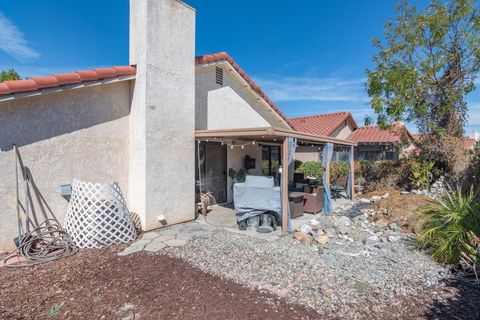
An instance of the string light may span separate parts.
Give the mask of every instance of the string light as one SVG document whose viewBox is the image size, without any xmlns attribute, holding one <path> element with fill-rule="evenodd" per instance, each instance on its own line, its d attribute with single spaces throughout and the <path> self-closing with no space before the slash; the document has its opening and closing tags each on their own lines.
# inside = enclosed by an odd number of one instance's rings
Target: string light
<svg viewBox="0 0 480 320">
<path fill-rule="evenodd" d="M 225 145 L 229 147 L 231 148 L 229 149 L 235 149 L 233 148 L 240 147 L 241 149 L 245 149 L 245 146 L 252 145 L 256 146 L 256 141 L 252 141 L 243 143 L 239 143 L 235 144 L 232 140 L 232 143 L 231 143 L 227 141 L 221 140 L 217 138 L 213 138 L 216 142 L 220 142 L 222 146 Z M 204 141 L 209 143 L 209 139 L 205 139 Z M 200 144 L 201 142 L 201 140 L 197 140 L 197 143 Z"/>
</svg>

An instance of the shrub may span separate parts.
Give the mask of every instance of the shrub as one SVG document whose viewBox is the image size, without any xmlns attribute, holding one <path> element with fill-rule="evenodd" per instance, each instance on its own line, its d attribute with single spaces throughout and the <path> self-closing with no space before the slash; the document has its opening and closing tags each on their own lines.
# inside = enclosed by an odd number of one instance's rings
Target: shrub
<svg viewBox="0 0 480 320">
<path fill-rule="evenodd" d="M 433 170 L 435 163 L 434 161 L 426 162 L 420 162 L 412 161 L 410 164 L 410 176 L 409 178 L 411 187 L 423 189 L 429 188 L 434 179 L 432 170 Z"/>
<path fill-rule="evenodd" d="M 425 248 L 430 250 L 430 254 L 436 259 L 441 262 L 448 263 L 457 263 L 462 260 L 468 262 L 473 266 L 480 267 L 480 202 L 472 187 L 469 193 L 463 194 L 459 186 L 456 191 L 450 190 L 444 195 L 441 202 L 430 205 L 421 211 L 426 215 L 426 219 L 423 224 L 424 228 L 418 235 L 416 240 L 418 248 Z"/>
<path fill-rule="evenodd" d="M 349 172 L 349 164 L 350 163 L 346 162 L 334 161 L 336 162 L 331 162 L 330 167 L 330 175 L 333 179 L 334 178 L 340 175 L 347 176 Z"/>
<path fill-rule="evenodd" d="M 310 177 L 314 177 L 318 180 L 322 179 L 323 173 L 323 168 L 321 163 L 317 161 L 307 161 L 307 162 L 300 164 L 300 166 L 294 171 L 297 173 L 301 173 L 305 175 L 305 177 L 310 176 Z"/>
</svg>

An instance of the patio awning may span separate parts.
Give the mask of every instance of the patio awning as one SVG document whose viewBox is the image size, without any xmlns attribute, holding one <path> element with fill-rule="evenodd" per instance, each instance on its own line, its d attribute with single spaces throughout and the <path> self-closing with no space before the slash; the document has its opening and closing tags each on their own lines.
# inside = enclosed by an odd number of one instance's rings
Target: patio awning
<svg viewBox="0 0 480 320">
<path fill-rule="evenodd" d="M 261 128 L 252 128 L 230 129 L 208 130 L 195 130 L 195 138 L 202 139 L 226 138 L 247 140 L 266 141 L 271 142 L 279 138 L 282 140 L 289 137 L 296 138 L 300 141 L 315 143 L 319 144 L 332 143 L 336 145 L 349 146 L 357 146 L 356 142 L 348 140 L 334 138 L 327 136 L 316 135 L 292 130 L 269 127 L 265 127 Z"/>
</svg>

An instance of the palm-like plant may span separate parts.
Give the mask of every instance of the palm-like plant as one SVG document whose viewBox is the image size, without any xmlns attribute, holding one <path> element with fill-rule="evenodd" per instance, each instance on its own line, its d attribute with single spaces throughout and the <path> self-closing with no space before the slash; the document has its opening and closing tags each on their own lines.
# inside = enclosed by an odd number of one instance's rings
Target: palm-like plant
<svg viewBox="0 0 480 320">
<path fill-rule="evenodd" d="M 463 194 L 458 186 L 456 192 L 450 188 L 445 194 L 440 202 L 430 205 L 421 211 L 426 215 L 424 223 L 424 229 L 419 234 L 416 239 L 418 247 L 429 249 L 432 256 L 440 262 L 449 263 L 457 263 L 461 261 L 468 261 L 472 267 L 480 267 L 480 245 L 479 241 L 480 235 L 480 202 L 476 193 L 471 189 L 469 193 Z"/>
</svg>

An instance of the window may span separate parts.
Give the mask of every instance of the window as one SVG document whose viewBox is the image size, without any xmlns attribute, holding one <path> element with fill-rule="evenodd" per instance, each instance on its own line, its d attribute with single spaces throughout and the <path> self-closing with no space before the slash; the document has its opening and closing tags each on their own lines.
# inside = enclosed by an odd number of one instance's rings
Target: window
<svg viewBox="0 0 480 320">
<path fill-rule="evenodd" d="M 223 85 L 223 69 L 219 67 L 216 67 L 215 78 L 215 82 L 220 85 Z"/>
<path fill-rule="evenodd" d="M 266 176 L 272 176 L 274 179 L 276 187 L 280 184 L 280 180 L 279 167 L 281 164 L 280 150 L 281 151 L 279 146 L 274 146 L 262 145 L 262 174 Z"/>
</svg>

